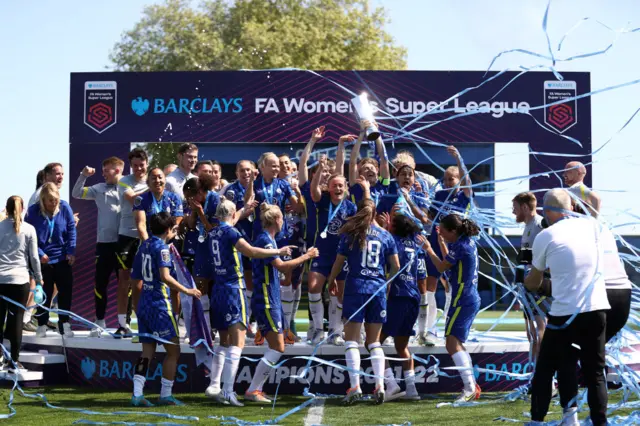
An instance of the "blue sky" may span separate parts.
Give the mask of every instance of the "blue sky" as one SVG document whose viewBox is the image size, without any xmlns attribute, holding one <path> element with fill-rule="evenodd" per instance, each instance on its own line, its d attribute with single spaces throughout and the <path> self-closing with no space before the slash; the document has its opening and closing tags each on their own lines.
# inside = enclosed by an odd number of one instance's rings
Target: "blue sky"
<svg viewBox="0 0 640 426">
<path fill-rule="evenodd" d="M 44 0 L 28 4 L 15 1 L 0 2 L 0 56 L 5 64 L 0 72 L 0 121 L 5 162 L 0 170 L 0 201 L 15 193 L 27 198 L 33 192 L 36 171 L 54 159 L 68 165 L 68 118 L 69 74 L 73 72 L 104 70 L 109 64 L 108 53 L 124 31 L 131 28 L 140 18 L 143 7 L 153 1 L 120 0 L 104 3 L 73 0 L 59 1 Z M 494 1 L 458 0 L 372 0 L 371 4 L 385 6 L 392 22 L 387 29 L 398 42 L 408 48 L 409 70 L 484 70 L 496 54 L 504 50 L 519 48 L 546 53 L 548 48 L 541 24 L 547 0 Z M 585 22 L 565 42 L 560 57 L 600 50 L 616 39 L 613 48 L 605 55 L 557 65 L 559 71 L 590 71 L 593 90 L 640 78 L 639 48 L 640 32 L 616 35 L 592 22 Z M 620 224 L 636 221 L 622 212 L 640 207 L 633 171 L 640 167 L 638 136 L 640 132 L 640 116 L 594 158 L 594 187 L 602 193 L 604 215 L 607 220 Z M 640 27 L 640 7 L 632 0 L 605 2 L 596 0 L 556 1 L 552 3 L 548 26 L 552 44 L 555 48 L 562 36 L 583 17 L 592 17 L 616 29 Z M 597 149 L 618 130 L 640 106 L 640 85 L 592 97 L 593 150 Z M 493 70 L 540 64 L 541 60 L 513 54 L 497 60 Z M 79 171 L 66 168 L 66 184 L 73 183 Z M 640 233 L 640 227 L 626 227 L 624 233 Z"/>
</svg>

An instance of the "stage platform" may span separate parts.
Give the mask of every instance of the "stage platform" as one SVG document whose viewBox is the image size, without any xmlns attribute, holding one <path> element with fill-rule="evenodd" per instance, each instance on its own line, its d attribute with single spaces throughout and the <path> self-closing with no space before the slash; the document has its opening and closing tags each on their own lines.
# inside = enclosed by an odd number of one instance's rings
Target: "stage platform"
<svg viewBox="0 0 640 426">
<path fill-rule="evenodd" d="M 30 371 L 19 379 L 29 385 L 73 385 L 119 390 L 131 390 L 132 371 L 141 351 L 142 344 L 132 343 L 131 339 L 115 339 L 106 334 L 99 338 L 89 337 L 89 331 L 76 331 L 74 338 L 64 338 L 53 331 L 45 338 L 36 338 L 34 333 L 24 332 L 21 360 Z M 313 353 L 313 347 L 305 343 L 298 343 L 286 347 L 285 358 L 289 361 L 271 373 L 264 390 L 275 393 L 276 386 L 280 384 L 279 393 L 301 395 L 305 387 L 310 387 L 311 392 L 328 393 L 343 393 L 348 386 L 348 376 L 343 370 L 314 360 L 305 380 L 293 377 L 301 373 L 308 361 L 299 357 L 313 356 L 344 366 L 344 347 L 323 344 Z M 465 345 L 470 352 L 474 366 L 478 368 L 519 374 L 532 372 L 533 366 L 528 360 L 529 345 L 524 332 L 471 332 L 469 340 Z M 438 362 L 440 368 L 452 366 L 452 361 L 445 348 L 443 339 L 439 339 L 435 347 L 427 347 L 411 344 L 410 351 L 428 363 L 415 362 L 416 383 L 420 393 L 458 392 L 460 386 L 459 379 L 440 377 L 425 371 Z M 181 354 L 174 387 L 179 392 L 203 392 L 208 383 L 202 368 L 196 366 L 194 352 L 188 343 L 181 343 Z M 512 390 L 526 382 L 491 372 L 475 372 L 478 382 L 485 392 Z M 249 384 L 255 365 L 251 360 L 243 359 L 238 372 L 236 386 L 238 392 L 243 392 Z M 161 362 L 165 351 L 159 346 L 158 353 L 149 370 L 148 383 L 151 389 L 158 388 L 162 372 Z M 267 349 L 266 345 L 256 346 L 252 339 L 247 338 L 243 356 L 257 361 Z M 640 342 L 625 351 L 623 363 L 640 369 L 640 347 Z M 370 363 L 366 360 L 368 352 L 361 346 L 362 366 L 365 373 L 371 373 Z M 392 344 L 383 346 L 385 353 L 390 356 L 396 355 Z M 392 362 L 397 378 L 402 378 L 401 368 L 398 362 Z M 373 387 L 373 380 L 369 377 L 363 377 L 363 388 Z M 13 380 L 13 376 L 5 374 L 4 378 Z M 450 375 L 456 375 L 455 371 L 449 370 Z M 614 380 L 616 376 L 612 375 L 609 379 Z M 300 333 L 304 341 L 305 333 Z"/>
</svg>

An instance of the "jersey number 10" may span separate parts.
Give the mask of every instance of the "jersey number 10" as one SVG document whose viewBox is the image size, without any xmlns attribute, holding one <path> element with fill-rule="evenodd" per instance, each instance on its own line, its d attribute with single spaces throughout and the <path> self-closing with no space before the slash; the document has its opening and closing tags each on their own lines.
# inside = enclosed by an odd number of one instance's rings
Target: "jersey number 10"
<svg viewBox="0 0 640 426">
<path fill-rule="evenodd" d="M 147 254 L 143 254 L 142 259 L 142 273 L 144 281 L 148 282 L 152 282 L 154 279 L 153 280 L 152 263 L 152 258 L 151 256 Z"/>
<path fill-rule="evenodd" d="M 381 243 L 378 241 L 368 241 L 367 245 L 366 250 L 362 251 L 361 266 L 363 268 L 378 268 L 380 261 Z"/>
</svg>

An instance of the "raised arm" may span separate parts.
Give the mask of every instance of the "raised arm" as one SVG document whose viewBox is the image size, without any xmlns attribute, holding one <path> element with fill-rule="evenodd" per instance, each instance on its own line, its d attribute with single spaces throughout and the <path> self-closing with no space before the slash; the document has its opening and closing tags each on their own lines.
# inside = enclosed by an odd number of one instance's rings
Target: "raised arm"
<svg viewBox="0 0 640 426">
<path fill-rule="evenodd" d="M 84 187 L 87 178 L 95 174 L 95 169 L 88 166 L 85 166 L 81 173 L 78 177 L 74 186 L 72 190 L 72 196 L 77 199 L 95 200 L 96 196 L 95 190 L 91 187 Z"/>
<path fill-rule="evenodd" d="M 308 143 L 305 147 L 301 155 L 300 160 L 298 175 L 299 185 L 301 188 L 308 180 L 308 165 L 307 167 L 308 160 L 313 150 L 315 143 L 324 136 L 324 126 L 320 126 L 313 131 L 310 139 Z"/>
<path fill-rule="evenodd" d="M 376 141 L 376 148 L 378 155 L 380 163 L 380 175 L 382 179 L 384 184 L 389 184 L 390 178 L 391 178 L 389 164 L 385 147 L 383 141 L 380 136 Z"/>
<path fill-rule="evenodd" d="M 361 130 L 359 134 L 358 138 L 352 149 L 350 158 L 349 167 L 349 183 L 355 182 L 358 178 L 358 156 L 359 158 L 361 144 L 365 133 L 364 129 L 361 124 Z"/>
<path fill-rule="evenodd" d="M 251 176 L 249 180 L 249 183 L 246 189 L 244 196 L 244 205 L 246 206 L 252 204 L 255 199 L 254 186 L 255 174 L 251 173 Z"/>
<path fill-rule="evenodd" d="M 339 138 L 337 151 L 336 156 L 336 166 L 335 168 L 336 174 L 342 175 L 344 174 L 345 154 L 345 143 L 353 141 L 356 137 L 353 135 L 344 135 Z"/>
<path fill-rule="evenodd" d="M 310 188 L 311 197 L 313 201 L 317 203 L 321 200 L 322 196 L 322 191 L 320 185 L 321 176 L 323 172 L 327 166 L 327 158 L 323 153 L 320 157 L 318 164 L 318 168 L 312 180 Z"/>
<path fill-rule="evenodd" d="M 462 189 L 464 193 L 467 198 L 471 199 L 472 195 L 472 189 L 471 187 L 472 183 L 467 170 L 466 174 L 462 162 L 462 158 L 458 150 L 452 145 L 447 148 L 447 152 L 455 158 L 458 166 L 459 172 L 461 179 L 461 183 Z"/>
<path fill-rule="evenodd" d="M 430 258 L 434 265 L 437 269 L 439 273 L 445 272 L 445 271 L 450 269 L 453 265 L 445 260 L 441 260 L 437 254 L 433 250 L 429 242 L 423 235 L 418 235 L 418 239 L 422 245 L 422 247 Z"/>
</svg>

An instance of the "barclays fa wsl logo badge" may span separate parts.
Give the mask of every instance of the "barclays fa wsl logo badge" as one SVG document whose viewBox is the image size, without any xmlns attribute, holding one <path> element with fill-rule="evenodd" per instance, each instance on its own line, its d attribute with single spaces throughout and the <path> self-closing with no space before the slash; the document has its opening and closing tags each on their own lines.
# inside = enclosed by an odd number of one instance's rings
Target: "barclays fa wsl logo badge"
<svg viewBox="0 0 640 426">
<path fill-rule="evenodd" d="M 84 107 L 84 123 L 89 127 L 98 133 L 102 133 L 114 125 L 117 120 L 117 83 L 114 81 L 92 81 L 90 82 L 85 82 L 84 89 L 85 98 Z"/>
<path fill-rule="evenodd" d="M 577 86 L 575 81 L 544 81 L 544 103 L 546 106 L 544 112 L 544 120 L 547 125 L 559 133 L 563 133 L 572 127 L 577 124 L 577 101 L 575 98 L 577 94 Z"/>
<path fill-rule="evenodd" d="M 148 99 L 143 99 L 142 97 L 138 97 L 131 101 L 131 107 L 134 113 L 139 116 L 144 116 L 142 115 L 146 114 L 149 109 L 150 104 Z"/>
</svg>

